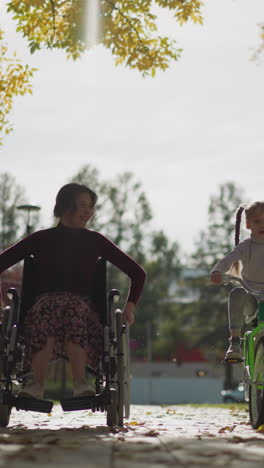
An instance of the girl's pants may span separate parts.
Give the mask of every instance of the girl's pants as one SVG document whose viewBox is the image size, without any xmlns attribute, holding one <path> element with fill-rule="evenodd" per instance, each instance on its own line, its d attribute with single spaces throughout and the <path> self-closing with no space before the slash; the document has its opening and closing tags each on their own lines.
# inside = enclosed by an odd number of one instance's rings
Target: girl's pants
<svg viewBox="0 0 264 468">
<path fill-rule="evenodd" d="M 254 314 L 256 310 L 257 306 L 257 301 L 253 295 L 249 293 L 242 287 L 237 287 L 239 288 L 235 288 L 230 292 L 228 304 L 228 310 L 229 328 L 230 330 L 234 329 L 241 330 L 243 323 L 243 316 L 250 315 Z"/>
</svg>

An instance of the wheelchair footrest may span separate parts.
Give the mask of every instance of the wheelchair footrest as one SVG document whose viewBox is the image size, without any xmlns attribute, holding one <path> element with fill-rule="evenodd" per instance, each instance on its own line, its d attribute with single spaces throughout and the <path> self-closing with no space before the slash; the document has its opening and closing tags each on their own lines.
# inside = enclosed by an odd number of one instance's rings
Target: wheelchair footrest
<svg viewBox="0 0 264 468">
<path fill-rule="evenodd" d="M 70 411 L 90 409 L 95 411 L 96 410 L 104 410 L 110 402 L 110 394 L 107 390 L 102 393 L 95 396 L 83 397 L 78 397 L 66 399 L 60 401 L 63 411 Z"/>
<path fill-rule="evenodd" d="M 53 401 L 43 400 L 37 400 L 39 399 L 21 397 L 17 396 L 12 398 L 12 406 L 13 406 L 18 410 L 22 410 L 39 412 L 44 413 L 50 413 L 52 410 L 53 405 Z"/>
</svg>

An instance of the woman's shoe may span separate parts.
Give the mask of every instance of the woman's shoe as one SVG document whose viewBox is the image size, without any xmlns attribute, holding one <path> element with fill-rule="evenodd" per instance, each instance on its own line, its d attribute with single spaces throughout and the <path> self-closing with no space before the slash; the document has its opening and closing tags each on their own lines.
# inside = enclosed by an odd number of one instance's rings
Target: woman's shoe
<svg viewBox="0 0 264 468">
<path fill-rule="evenodd" d="M 85 383 L 84 383 L 77 386 L 77 384 L 74 388 L 73 395 L 73 397 L 86 397 L 95 396 L 95 389 L 91 386 Z"/>
<path fill-rule="evenodd" d="M 18 396 L 20 397 L 29 398 L 33 398 L 42 400 L 44 391 L 43 386 L 37 383 L 35 383 L 33 384 L 27 385 L 18 392 Z"/>
</svg>

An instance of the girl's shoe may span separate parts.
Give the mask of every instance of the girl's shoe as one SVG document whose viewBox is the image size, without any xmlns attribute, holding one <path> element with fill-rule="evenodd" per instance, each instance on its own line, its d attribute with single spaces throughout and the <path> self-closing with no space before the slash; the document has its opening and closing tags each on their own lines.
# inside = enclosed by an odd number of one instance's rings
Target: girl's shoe
<svg viewBox="0 0 264 468">
<path fill-rule="evenodd" d="M 25 387 L 21 389 L 18 393 L 19 398 L 20 397 L 29 398 L 33 398 L 42 400 L 43 399 L 44 387 L 37 383 L 32 383 L 34 384 L 25 385 Z"/>
<path fill-rule="evenodd" d="M 238 361 L 242 360 L 243 356 L 242 351 L 240 344 L 240 337 L 232 337 L 228 340 L 230 341 L 230 345 L 227 351 L 226 350 L 225 360 L 238 360 Z"/>
<path fill-rule="evenodd" d="M 73 395 L 73 397 L 86 397 L 95 396 L 95 389 L 91 386 L 85 383 L 84 383 L 77 386 L 77 384 L 74 388 Z"/>
</svg>

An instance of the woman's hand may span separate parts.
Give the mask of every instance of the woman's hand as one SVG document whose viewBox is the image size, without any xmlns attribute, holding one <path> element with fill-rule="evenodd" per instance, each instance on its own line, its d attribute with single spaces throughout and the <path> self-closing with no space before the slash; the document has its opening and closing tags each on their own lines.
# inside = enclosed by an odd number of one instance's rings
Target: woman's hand
<svg viewBox="0 0 264 468">
<path fill-rule="evenodd" d="M 222 273 L 217 271 L 214 271 L 211 275 L 211 282 L 215 285 L 220 285 L 222 282 Z"/>
<path fill-rule="evenodd" d="M 127 302 L 126 306 L 125 306 L 123 311 L 123 315 L 125 319 L 128 323 L 130 325 L 132 325 L 134 323 L 135 319 L 134 315 L 135 305 L 133 302 Z"/>
</svg>

